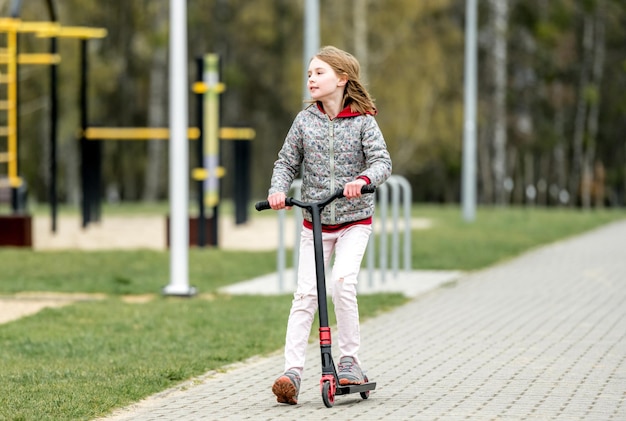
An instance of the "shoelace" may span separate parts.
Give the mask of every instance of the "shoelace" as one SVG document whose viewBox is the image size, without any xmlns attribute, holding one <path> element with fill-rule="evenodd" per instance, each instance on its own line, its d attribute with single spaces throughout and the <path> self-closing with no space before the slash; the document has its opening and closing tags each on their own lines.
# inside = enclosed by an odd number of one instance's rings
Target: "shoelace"
<svg viewBox="0 0 626 421">
<path fill-rule="evenodd" d="M 299 384 L 301 381 L 300 377 L 297 373 L 290 371 L 288 371 L 283 375 L 290 379 L 293 383 Z"/>
<path fill-rule="evenodd" d="M 339 366 L 339 372 L 346 372 L 350 373 L 353 365 L 353 363 L 349 362 L 345 362 L 347 363 L 340 363 Z"/>
</svg>

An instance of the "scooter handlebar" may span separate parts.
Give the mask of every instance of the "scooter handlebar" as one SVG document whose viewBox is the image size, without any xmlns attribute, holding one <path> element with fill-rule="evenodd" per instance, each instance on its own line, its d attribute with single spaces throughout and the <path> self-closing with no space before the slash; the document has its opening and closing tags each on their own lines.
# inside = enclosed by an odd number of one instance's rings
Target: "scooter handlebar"
<svg viewBox="0 0 626 421">
<path fill-rule="evenodd" d="M 255 207 L 257 211 L 267 210 L 272 208 L 269 203 L 266 199 L 265 201 L 260 201 L 255 204 Z M 376 186 L 372 184 L 369 184 L 362 186 L 361 191 L 362 194 L 370 194 L 376 192 Z M 343 189 L 338 189 L 333 196 L 337 198 L 343 197 Z M 286 202 L 289 206 L 293 199 L 289 197 L 286 198 Z"/>
<path fill-rule="evenodd" d="M 264 201 L 260 201 L 255 204 L 255 207 L 257 211 L 268 210 L 266 209 L 271 209 L 271 207 L 268 201 L 266 200 Z"/>
</svg>

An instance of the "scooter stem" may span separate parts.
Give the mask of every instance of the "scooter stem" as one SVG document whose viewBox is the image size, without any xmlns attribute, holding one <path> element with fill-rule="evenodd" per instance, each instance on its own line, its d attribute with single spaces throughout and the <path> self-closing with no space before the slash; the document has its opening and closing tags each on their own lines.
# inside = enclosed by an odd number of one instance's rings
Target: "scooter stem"
<svg viewBox="0 0 626 421">
<path fill-rule="evenodd" d="M 318 311 L 320 327 L 329 327 L 325 274 L 324 255 L 323 249 L 322 234 L 321 213 L 323 208 L 315 204 L 309 208 L 311 213 L 313 229 L 313 234 L 317 285 L 318 301 L 319 307 Z"/>
<path fill-rule="evenodd" d="M 335 365 L 332 356 L 332 342 L 329 324 L 325 274 L 324 256 L 322 238 L 321 212 L 326 204 L 314 204 L 308 208 L 312 217 L 315 258 L 317 286 L 319 327 L 319 332 L 321 353 L 322 377 L 321 384 L 329 380 L 333 396 L 336 391 L 336 387 L 338 380 Z"/>
</svg>

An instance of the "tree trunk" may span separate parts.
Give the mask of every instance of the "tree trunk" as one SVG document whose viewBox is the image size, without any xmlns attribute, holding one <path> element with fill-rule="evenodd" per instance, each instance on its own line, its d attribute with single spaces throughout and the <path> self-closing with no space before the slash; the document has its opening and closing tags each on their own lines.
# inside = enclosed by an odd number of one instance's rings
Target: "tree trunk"
<svg viewBox="0 0 626 421">
<path fill-rule="evenodd" d="M 65 174 L 65 178 L 66 204 L 73 206 L 78 206 L 80 203 L 81 194 L 80 175 L 80 156 L 79 145 L 80 143 L 75 136 L 70 135 L 60 144 L 59 163 L 59 167 Z"/>
<path fill-rule="evenodd" d="M 554 125 L 554 131 L 556 139 L 556 144 L 553 149 L 554 163 L 554 183 L 549 186 L 550 195 L 556 204 L 561 205 L 565 205 L 561 201 L 561 192 L 567 190 L 567 177 L 568 171 L 567 167 L 565 133 L 565 116 L 563 99 L 563 85 L 557 81 L 554 87 L 555 104 Z"/>
<path fill-rule="evenodd" d="M 533 153 L 527 150 L 524 154 L 524 183 L 523 188 L 525 201 L 528 206 L 534 206 L 536 202 L 537 194 L 535 183 L 535 165 Z"/>
<path fill-rule="evenodd" d="M 507 114 L 506 103 L 507 81 L 507 40 L 508 18 L 508 0 L 490 0 L 491 16 L 491 22 L 494 40 L 493 49 L 493 68 L 494 82 L 493 105 L 493 154 L 492 167 L 494 182 L 494 199 L 496 204 L 501 205 L 505 204 L 504 181 L 506 177 L 506 161 L 507 129 L 506 118 Z"/>
<path fill-rule="evenodd" d="M 353 11 L 354 33 L 354 52 L 357 59 L 359 60 L 361 68 L 361 80 L 367 83 L 368 79 L 367 75 L 368 73 L 368 58 L 367 51 L 368 53 L 367 30 L 367 14 L 368 0 L 353 0 Z"/>
<path fill-rule="evenodd" d="M 539 158 L 539 178 L 537 182 L 537 204 L 544 207 L 548 205 L 548 175 L 550 172 L 551 159 L 549 154 L 543 153 Z"/>
<path fill-rule="evenodd" d="M 481 129 L 477 144 L 478 150 L 478 167 L 481 183 L 480 196 L 482 199 L 482 203 L 492 204 L 494 196 L 493 180 L 491 172 L 491 160 L 490 147 L 491 143 L 489 140 L 491 137 L 491 128 L 489 124 L 486 124 L 484 128 Z"/>
<path fill-rule="evenodd" d="M 518 205 L 523 205 L 525 201 L 524 171 L 522 166 L 518 164 L 516 167 L 512 168 L 511 172 L 513 180 L 512 203 Z M 515 150 L 514 156 L 522 163 L 522 153 Z"/>
<path fill-rule="evenodd" d="M 521 194 L 523 182 L 518 175 L 521 173 L 520 166 L 517 164 L 519 155 L 517 147 L 513 146 L 508 149 L 507 151 L 509 174 L 508 180 L 505 180 L 505 191 L 507 204 L 521 204 L 523 198 Z"/>
<path fill-rule="evenodd" d="M 581 187 L 581 198 L 582 206 L 585 210 L 591 208 L 592 202 L 592 198 L 599 189 L 594 188 L 598 180 L 594 180 L 594 166 L 599 115 L 601 85 L 603 73 L 605 50 L 605 33 L 604 16 L 602 12 L 602 4 L 599 3 L 595 14 L 594 25 L 594 37 L 593 60 L 590 91 L 594 93 L 589 98 L 590 103 L 587 124 L 587 146 L 584 153 L 584 160 L 583 173 L 584 181 Z"/>
<path fill-rule="evenodd" d="M 582 69 L 581 69 L 575 121 L 572 150 L 572 168 L 569 188 L 572 199 L 571 201 L 572 205 L 578 204 L 580 186 L 584 168 L 583 161 L 583 147 L 587 109 L 587 100 L 585 94 L 589 81 L 589 62 L 591 59 L 593 44 L 593 16 L 586 15 L 584 19 L 583 36 Z"/>
<path fill-rule="evenodd" d="M 167 98 L 167 44 L 158 44 L 154 50 L 150 75 L 150 84 L 148 112 L 148 125 L 152 127 L 167 126 L 166 102 Z M 143 200 L 153 202 L 159 200 L 159 190 L 163 182 L 164 174 L 165 146 L 163 140 L 148 140 L 148 154 L 145 175 L 145 185 L 143 191 Z M 163 1 L 155 4 L 157 8 L 154 18 L 154 26 L 159 33 L 165 33 L 167 27 L 168 9 Z"/>
</svg>

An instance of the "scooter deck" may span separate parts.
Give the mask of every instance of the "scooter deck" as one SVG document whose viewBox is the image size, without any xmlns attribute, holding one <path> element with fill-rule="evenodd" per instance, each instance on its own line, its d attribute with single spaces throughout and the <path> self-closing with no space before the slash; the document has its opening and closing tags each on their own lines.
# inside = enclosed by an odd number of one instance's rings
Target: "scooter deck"
<svg viewBox="0 0 626 421">
<path fill-rule="evenodd" d="M 358 385 L 338 385 L 336 389 L 336 395 L 344 395 L 354 393 L 359 393 L 368 391 L 376 389 L 376 382 L 368 382 Z"/>
</svg>

